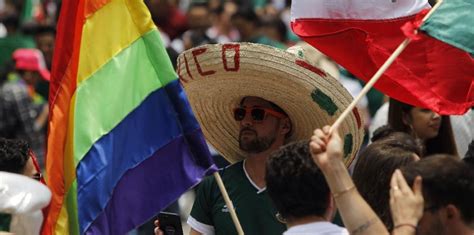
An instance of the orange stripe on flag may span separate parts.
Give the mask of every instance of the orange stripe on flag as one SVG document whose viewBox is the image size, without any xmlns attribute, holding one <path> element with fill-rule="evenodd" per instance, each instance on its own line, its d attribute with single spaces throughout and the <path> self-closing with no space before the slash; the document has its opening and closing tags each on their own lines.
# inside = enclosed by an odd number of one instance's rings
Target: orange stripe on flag
<svg viewBox="0 0 474 235">
<path fill-rule="evenodd" d="M 52 198 L 50 206 L 49 206 L 43 227 L 42 234 L 47 235 L 54 234 L 56 223 L 63 203 L 66 190 L 64 186 L 64 157 L 68 123 L 69 117 L 69 107 L 71 98 L 75 92 L 79 53 L 82 31 L 82 27 L 85 19 L 84 14 L 84 1 L 65 1 L 63 5 L 60 22 L 58 24 L 58 34 L 56 39 L 57 45 L 54 57 L 51 84 L 52 88 L 50 92 L 50 108 L 49 127 L 46 164 L 46 170 L 48 178 L 48 185 L 52 192 Z M 71 18 L 76 20 L 71 23 Z"/>
</svg>

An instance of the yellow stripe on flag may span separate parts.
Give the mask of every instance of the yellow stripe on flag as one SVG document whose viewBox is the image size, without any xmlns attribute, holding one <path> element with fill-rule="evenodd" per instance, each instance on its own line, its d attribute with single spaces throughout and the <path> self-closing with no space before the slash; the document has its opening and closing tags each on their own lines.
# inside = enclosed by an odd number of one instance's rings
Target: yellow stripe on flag
<svg viewBox="0 0 474 235">
<path fill-rule="evenodd" d="M 56 225 L 54 229 L 55 234 L 69 234 L 69 225 L 67 209 L 66 200 L 64 200 Z"/>
<path fill-rule="evenodd" d="M 114 0 L 104 6 L 88 18 L 84 24 L 81 45 L 77 82 L 78 86 L 83 81 L 87 79 L 123 49 L 128 47 L 134 41 L 155 27 L 152 21 L 149 13 L 144 4 L 138 4 L 134 2 L 137 0 Z M 145 18 L 142 14 L 146 14 Z"/>
</svg>

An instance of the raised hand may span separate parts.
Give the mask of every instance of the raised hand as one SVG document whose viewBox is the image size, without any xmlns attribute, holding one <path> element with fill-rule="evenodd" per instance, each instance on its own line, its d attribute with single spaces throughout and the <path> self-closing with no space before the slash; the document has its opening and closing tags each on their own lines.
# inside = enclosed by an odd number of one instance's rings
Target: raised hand
<svg viewBox="0 0 474 235">
<path fill-rule="evenodd" d="M 313 134 L 311 138 L 310 146 L 310 150 L 314 161 L 321 169 L 325 169 L 330 166 L 333 162 L 338 161 L 342 161 L 342 152 L 343 144 L 336 128 L 333 133 L 329 133 L 330 126 L 326 126 L 321 129 L 316 129 Z"/>
<path fill-rule="evenodd" d="M 416 177 L 413 185 L 413 189 L 410 188 L 407 183 L 400 170 L 396 170 L 392 176 L 391 182 L 390 184 L 391 188 L 390 193 L 390 203 L 392 218 L 393 218 L 394 230 L 403 227 L 410 227 L 416 230 L 416 227 L 423 214 L 424 202 L 422 194 L 422 180 L 420 176 Z"/>
</svg>

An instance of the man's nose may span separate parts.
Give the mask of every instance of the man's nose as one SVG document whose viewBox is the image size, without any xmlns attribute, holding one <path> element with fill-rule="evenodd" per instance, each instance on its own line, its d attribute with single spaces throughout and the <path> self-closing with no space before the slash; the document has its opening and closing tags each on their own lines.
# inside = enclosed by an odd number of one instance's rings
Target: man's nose
<svg viewBox="0 0 474 235">
<path fill-rule="evenodd" d="M 244 116 L 244 117 L 241 122 L 241 125 L 244 126 L 251 126 L 253 123 L 253 121 L 252 117 L 250 113 L 246 113 Z"/>
</svg>

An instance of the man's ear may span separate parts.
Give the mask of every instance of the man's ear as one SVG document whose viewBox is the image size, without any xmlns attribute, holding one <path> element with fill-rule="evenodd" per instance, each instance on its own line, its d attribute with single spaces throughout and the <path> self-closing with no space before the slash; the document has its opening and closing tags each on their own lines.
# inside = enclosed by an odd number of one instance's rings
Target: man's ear
<svg viewBox="0 0 474 235">
<path fill-rule="evenodd" d="M 448 204 L 446 207 L 446 219 L 449 220 L 461 220 L 462 218 L 460 210 L 455 206 L 451 204 Z"/>
<path fill-rule="evenodd" d="M 328 206 L 324 215 L 324 218 L 328 221 L 332 221 L 334 218 L 336 214 L 337 210 L 335 203 L 335 201 L 331 193 L 329 193 L 329 195 Z"/>
<path fill-rule="evenodd" d="M 287 117 L 283 119 L 282 120 L 281 126 L 282 126 L 281 130 L 283 135 L 285 135 L 289 133 L 290 132 L 291 132 L 292 127 L 290 119 Z"/>
</svg>

